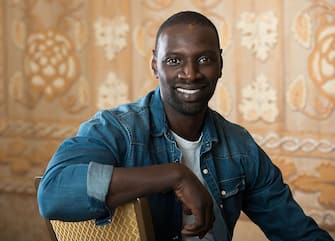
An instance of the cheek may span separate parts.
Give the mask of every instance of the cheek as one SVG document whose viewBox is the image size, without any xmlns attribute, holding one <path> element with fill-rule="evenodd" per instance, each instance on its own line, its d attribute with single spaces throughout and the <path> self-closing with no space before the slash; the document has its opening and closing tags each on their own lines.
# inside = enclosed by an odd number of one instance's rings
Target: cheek
<svg viewBox="0 0 335 241">
<path fill-rule="evenodd" d="M 166 82 L 162 81 L 160 83 L 160 91 L 161 97 L 163 101 L 163 102 L 168 101 L 166 100 L 170 97 L 168 96 L 171 96 L 171 91 L 169 86 Z"/>
<path fill-rule="evenodd" d="M 221 69 L 219 65 L 218 64 L 215 64 L 211 65 L 203 66 L 198 70 L 207 78 L 212 80 L 213 79 L 218 79 L 220 77 L 221 73 Z"/>
<path fill-rule="evenodd" d="M 166 77 L 166 72 L 164 68 L 160 65 L 158 65 L 157 68 L 157 73 L 160 78 L 161 79 L 165 79 Z"/>
<path fill-rule="evenodd" d="M 167 82 L 167 84 L 175 79 L 177 75 L 176 72 L 177 71 L 173 71 L 165 69 L 160 69 L 160 71 L 158 72 L 160 79 L 161 82 Z"/>
<path fill-rule="evenodd" d="M 203 72 L 204 77 L 210 81 L 212 83 L 214 84 L 212 85 L 216 85 L 216 83 L 221 76 L 220 71 L 215 70 L 213 71 L 214 70 L 211 71 Z"/>
</svg>

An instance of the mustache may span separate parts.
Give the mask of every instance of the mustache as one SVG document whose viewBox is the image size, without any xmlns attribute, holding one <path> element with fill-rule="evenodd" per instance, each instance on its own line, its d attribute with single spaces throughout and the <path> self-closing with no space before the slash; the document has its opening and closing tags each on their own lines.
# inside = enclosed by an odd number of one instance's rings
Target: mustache
<svg viewBox="0 0 335 241">
<path fill-rule="evenodd" d="M 190 80 L 188 79 L 182 78 L 178 78 L 178 77 L 173 79 L 173 84 L 175 85 L 190 86 L 201 86 L 208 85 L 210 83 L 209 79 L 205 78 L 198 78 Z"/>
</svg>

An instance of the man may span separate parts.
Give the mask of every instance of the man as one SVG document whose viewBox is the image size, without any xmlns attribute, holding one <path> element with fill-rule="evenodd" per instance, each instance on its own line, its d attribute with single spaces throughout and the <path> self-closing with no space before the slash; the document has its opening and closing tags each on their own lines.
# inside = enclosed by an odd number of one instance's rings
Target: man
<svg viewBox="0 0 335 241">
<path fill-rule="evenodd" d="M 38 196 L 40 211 L 43 216 L 53 219 L 72 221 L 85 220 L 94 218 L 99 225 L 108 222 L 112 217 L 114 208 L 139 196 L 147 196 L 150 204 L 154 225 L 155 234 L 158 241 L 167 240 L 231 240 L 235 224 L 242 210 L 261 228 L 270 240 L 333 240 L 326 232 L 320 229 L 310 217 L 305 216 L 302 210 L 293 199 L 288 186 L 283 183 L 280 171 L 254 141 L 245 129 L 228 121 L 208 107 L 208 102 L 214 93 L 217 81 L 221 77 L 222 59 L 218 33 L 212 22 L 199 13 L 187 11 L 174 14 L 162 24 L 157 32 L 155 49 L 153 51 L 152 70 L 160 82 L 160 86 L 136 102 L 99 112 L 89 121 L 82 124 L 76 136 L 68 139 L 62 143 L 50 162 L 39 187 Z"/>
</svg>

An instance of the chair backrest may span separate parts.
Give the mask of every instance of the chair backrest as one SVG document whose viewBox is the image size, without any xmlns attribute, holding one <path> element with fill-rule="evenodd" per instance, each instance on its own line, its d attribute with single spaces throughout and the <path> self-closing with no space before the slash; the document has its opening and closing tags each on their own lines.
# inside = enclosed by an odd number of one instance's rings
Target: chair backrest
<svg viewBox="0 0 335 241">
<path fill-rule="evenodd" d="M 137 198 L 137 199 L 116 208 L 111 223 L 101 226 L 94 225 L 96 221 L 92 220 L 77 222 L 67 222 L 56 220 L 50 220 L 46 219 L 48 230 L 52 241 L 77 241 L 81 240 L 90 241 L 121 241 L 125 240 L 144 241 L 155 241 L 151 215 L 148 203 L 145 198 Z M 37 188 L 42 177 L 35 177 L 35 187 Z"/>
</svg>

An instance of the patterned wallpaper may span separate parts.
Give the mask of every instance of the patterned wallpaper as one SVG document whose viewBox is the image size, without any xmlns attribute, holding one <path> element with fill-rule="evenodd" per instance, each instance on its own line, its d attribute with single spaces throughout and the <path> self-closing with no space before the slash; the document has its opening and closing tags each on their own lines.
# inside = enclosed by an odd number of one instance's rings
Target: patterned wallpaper
<svg viewBox="0 0 335 241">
<path fill-rule="evenodd" d="M 314 217 L 318 223 L 335 237 L 335 32 L 335 0 L 239 0 L 235 1 L 205 0 L 121 0 L 2 0 L 0 4 L 0 212 L 6 217 L 0 221 L 0 240 L 46 240 L 46 233 L 42 230 L 35 232 L 31 224 L 44 225 L 36 210 L 33 176 L 41 174 L 61 140 L 75 133 L 79 124 L 100 108 L 107 108 L 136 99 L 158 84 L 151 72 L 149 64 L 156 30 L 160 23 L 174 12 L 188 9 L 204 13 L 217 25 L 224 50 L 224 75 L 219 81 L 215 95 L 210 104 L 228 119 L 245 126 L 283 172 L 285 181 L 289 184 L 297 201 L 302 205 L 306 213 Z M 266 240 L 243 214 L 233 240 Z M 32 209 L 21 207 L 27 202 Z"/>
</svg>

